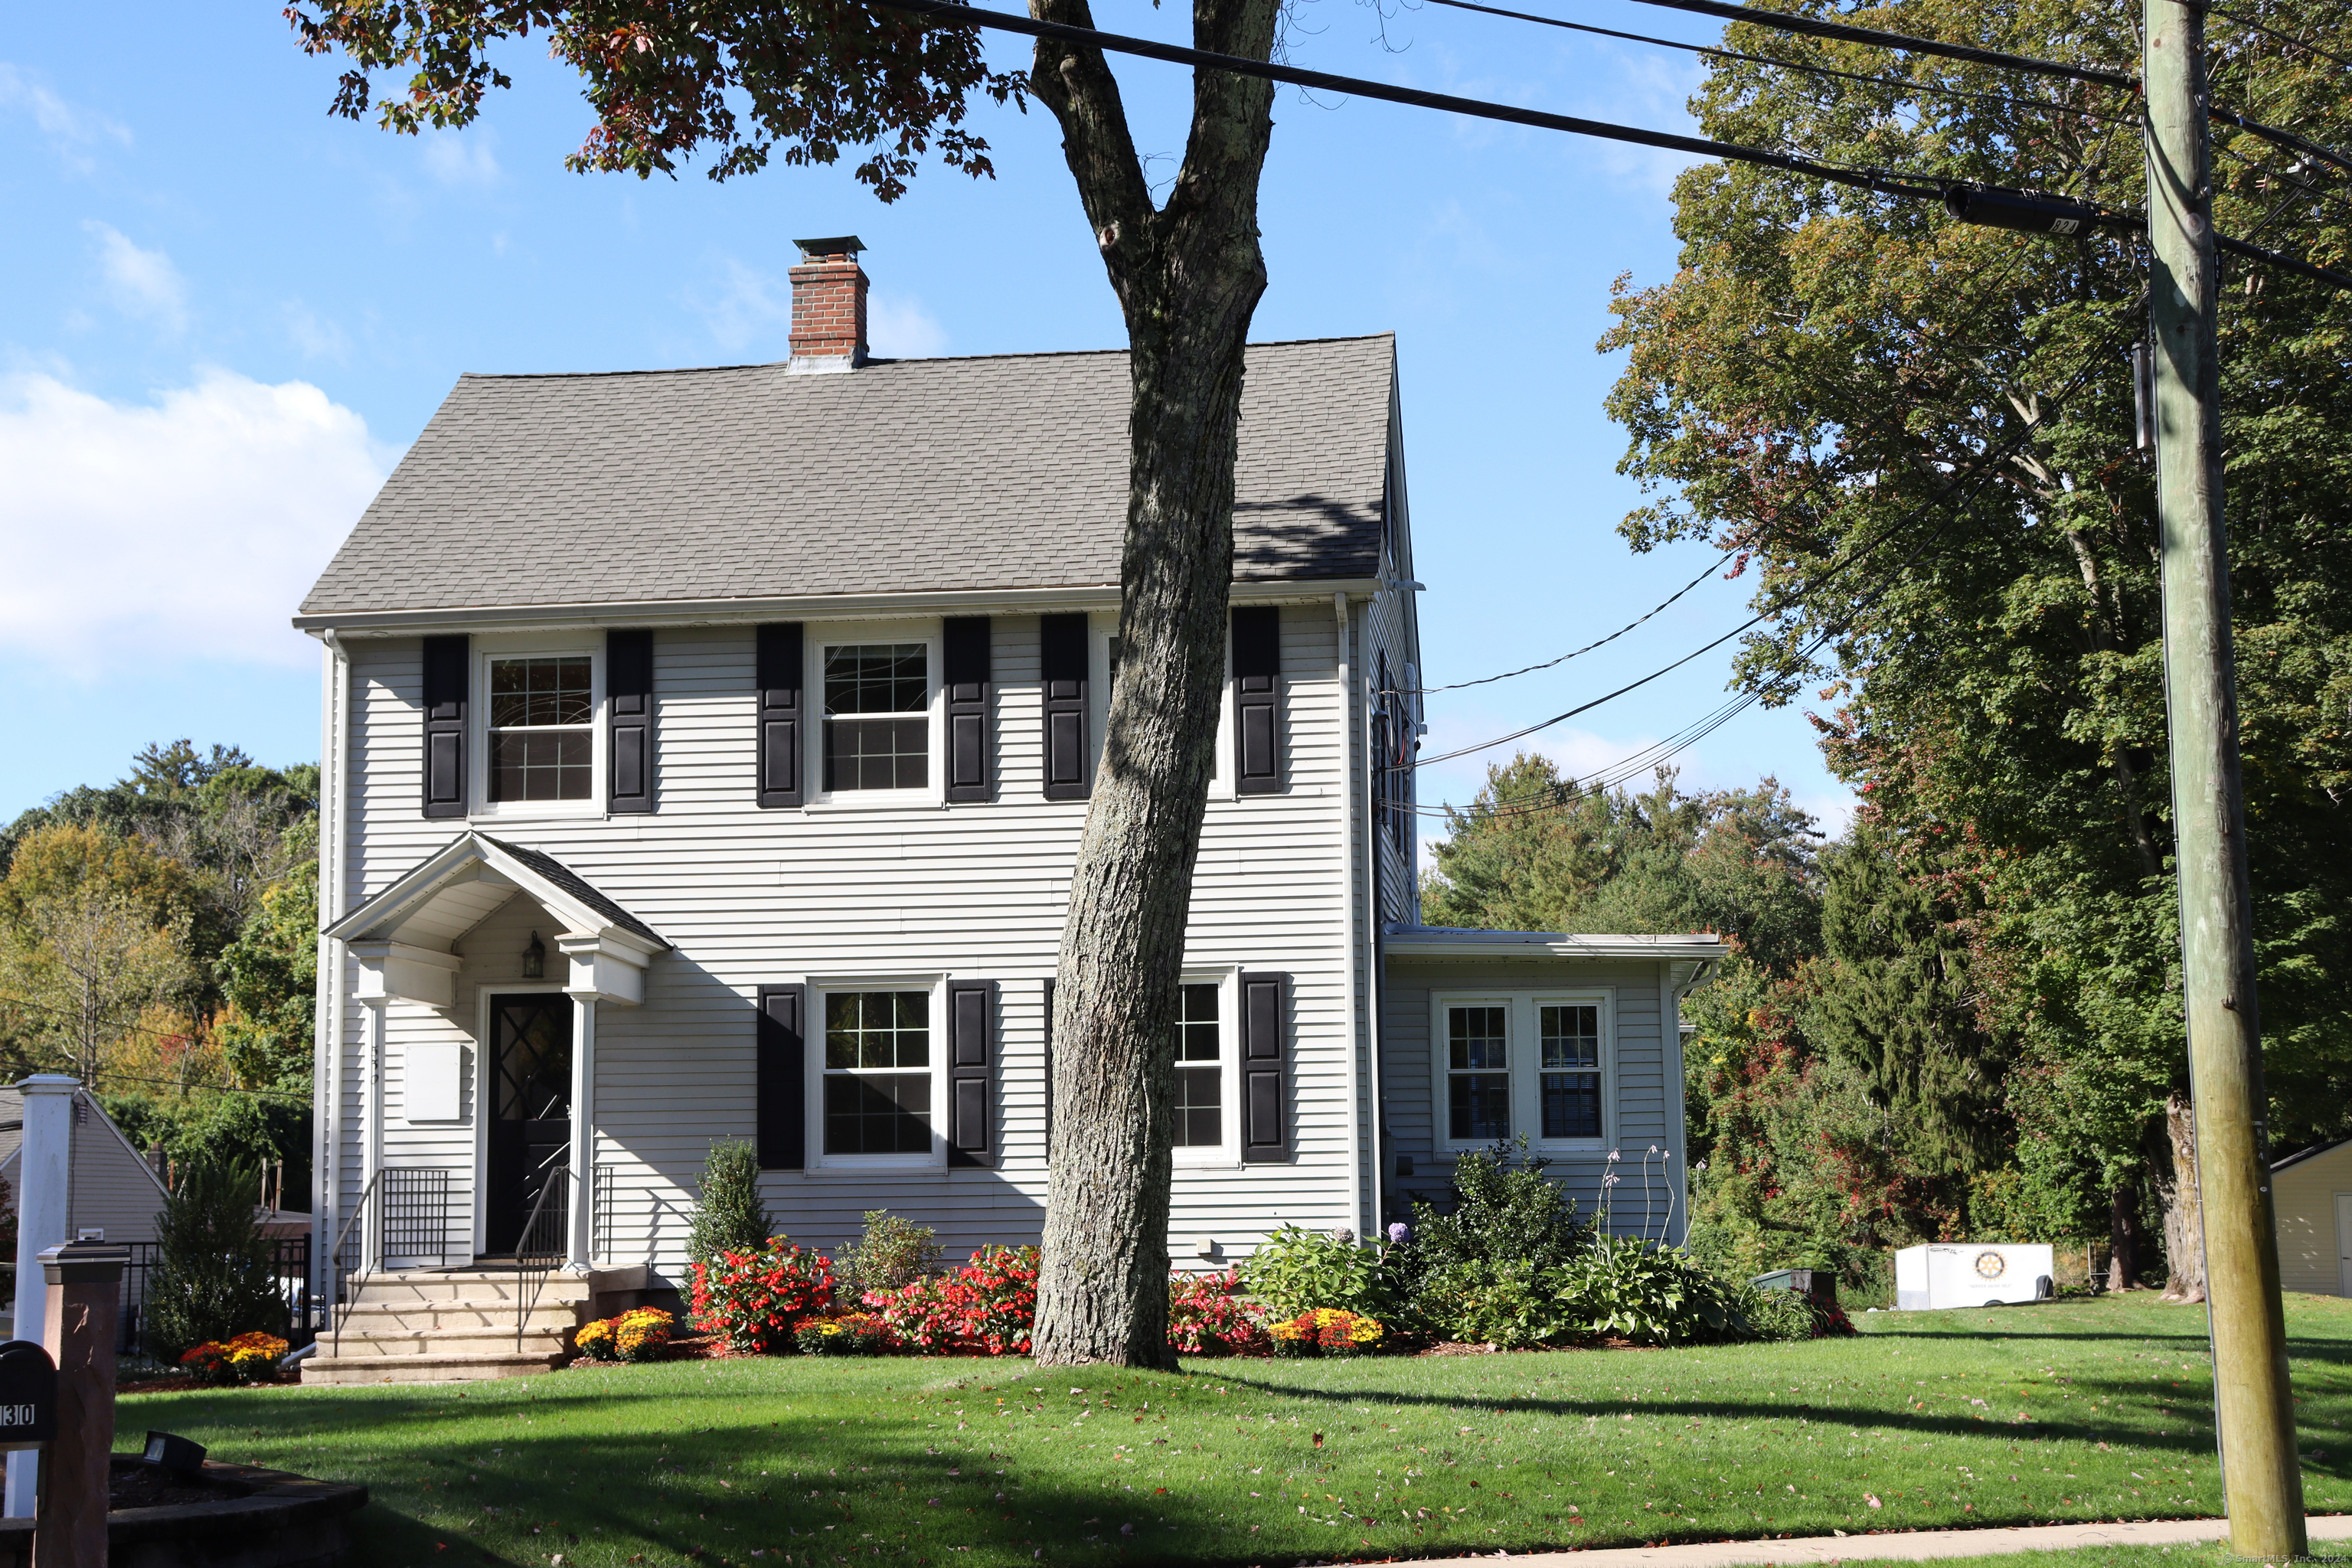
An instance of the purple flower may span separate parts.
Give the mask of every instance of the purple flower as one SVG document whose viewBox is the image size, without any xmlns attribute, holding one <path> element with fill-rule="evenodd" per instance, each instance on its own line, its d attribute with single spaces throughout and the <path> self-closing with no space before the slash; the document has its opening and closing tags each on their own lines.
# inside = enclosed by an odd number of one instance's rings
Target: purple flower
<svg viewBox="0 0 2352 1568">
<path fill-rule="evenodd" d="M 1387 1228 L 1387 1235 L 1391 1245 L 1401 1246 L 1407 1242 L 1411 1236 L 1411 1226 L 1402 1221 L 1391 1224 Z"/>
</svg>

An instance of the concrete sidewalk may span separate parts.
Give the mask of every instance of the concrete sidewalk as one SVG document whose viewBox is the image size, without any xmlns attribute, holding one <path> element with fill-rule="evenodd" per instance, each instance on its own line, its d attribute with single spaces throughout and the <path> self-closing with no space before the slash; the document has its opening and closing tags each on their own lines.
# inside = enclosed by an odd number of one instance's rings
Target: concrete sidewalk
<svg viewBox="0 0 2352 1568">
<path fill-rule="evenodd" d="M 2225 1540 L 2228 1523 L 2221 1519 L 2139 1522 L 1899 1532 L 1895 1533 L 1513 1554 L 1508 1561 L 1533 1568 L 1747 1568 L 1750 1565 L 1855 1563 L 1885 1561 L 1913 1562 L 2104 1546 L 2168 1545 Z M 2352 1540 L 2352 1516 L 2315 1516 L 2306 1521 L 2312 1543 Z M 1497 1554 L 1415 1561 L 1415 1568 L 1490 1568 Z"/>
</svg>

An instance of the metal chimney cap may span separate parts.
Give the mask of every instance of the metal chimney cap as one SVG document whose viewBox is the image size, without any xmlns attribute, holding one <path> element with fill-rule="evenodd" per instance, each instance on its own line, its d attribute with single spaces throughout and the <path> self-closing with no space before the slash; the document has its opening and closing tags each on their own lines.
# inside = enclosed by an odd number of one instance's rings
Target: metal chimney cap
<svg viewBox="0 0 2352 1568">
<path fill-rule="evenodd" d="M 797 239 L 793 241 L 801 252 L 804 260 L 845 253 L 854 256 L 866 248 L 861 240 L 854 236 Z"/>
</svg>

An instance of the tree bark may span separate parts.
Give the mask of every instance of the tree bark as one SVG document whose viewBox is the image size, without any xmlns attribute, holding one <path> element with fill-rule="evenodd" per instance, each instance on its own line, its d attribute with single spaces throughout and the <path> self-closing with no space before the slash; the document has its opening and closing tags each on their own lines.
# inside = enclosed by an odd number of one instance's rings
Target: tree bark
<svg viewBox="0 0 2352 1568">
<path fill-rule="evenodd" d="M 2164 1300 L 2197 1304 L 2206 1300 L 2201 1199 L 2198 1180 L 2194 1110 L 2187 1092 L 2175 1089 L 2166 1101 L 2166 1129 L 2171 1161 L 2171 1178 L 2165 1202 L 2163 1218 L 2168 1262 L 2168 1280 Z"/>
<path fill-rule="evenodd" d="M 2110 1260 L 2107 1289 L 2119 1292 L 2135 1288 L 2140 1266 L 2141 1223 L 2137 1183 L 2127 1181 L 2112 1188 L 2110 1199 Z"/>
<path fill-rule="evenodd" d="M 1034 89 L 1062 125 L 1066 155 L 1126 321 L 1130 342 L 1130 490 L 1123 554 L 1119 648 L 1100 764 L 1073 874 L 1054 1005 L 1054 1128 L 1034 1352 L 1040 1364 L 1174 1365 L 1166 1333 L 1173 1037 L 1192 877 L 1213 757 L 1233 559 L 1234 476 L 1246 332 L 1266 280 L 1256 220 L 1257 185 L 1271 132 L 1272 84 L 1198 71 L 1186 157 L 1165 205 L 1155 210 L 1114 79 L 1098 51 L 1041 39 L 1035 49 Z M 1258 59 L 1270 58 L 1278 12 L 1277 0 L 1197 0 L 1192 16 L 1197 47 Z M 1038 18 L 1092 27 L 1086 0 L 1031 0 Z"/>
</svg>

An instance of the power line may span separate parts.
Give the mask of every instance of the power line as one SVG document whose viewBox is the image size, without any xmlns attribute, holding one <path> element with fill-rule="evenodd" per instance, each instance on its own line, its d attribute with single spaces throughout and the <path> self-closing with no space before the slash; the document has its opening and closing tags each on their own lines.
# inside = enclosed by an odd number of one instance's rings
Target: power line
<svg viewBox="0 0 2352 1568">
<path fill-rule="evenodd" d="M 1478 4 L 1471 0 L 1426 0 L 1430 4 L 1710 57 L 1760 64 L 1804 73 L 1862 83 L 1897 87 L 1911 94 L 1923 93 L 1965 100 L 2083 116 L 2087 118 L 2123 121 L 2136 117 L 2034 99 L 2024 99 L 1944 87 L 1904 79 L 1866 74 L 1612 29 Z"/>
<path fill-rule="evenodd" d="M 101 1067 L 92 1069 L 99 1076 L 129 1082 L 143 1083 L 178 1089 L 279 1097 L 307 1101 L 310 1096 L 290 1090 L 243 1088 L 225 1084 L 184 1083 L 178 1080 L 148 1079 L 123 1073 L 110 1068 Z M 73 1019 L 80 1016 L 71 1010 L 6 994 L 0 994 L 0 1005 L 15 1005 Z M 144 1035 L 159 1040 L 193 1039 L 194 1036 L 154 1029 L 137 1023 L 120 1026 L 122 1032 Z M 21 1061 L 14 1065 L 27 1072 L 40 1070 L 32 1065 Z"/>
<path fill-rule="evenodd" d="M 1963 483 L 1989 480 L 1998 470 L 1998 463 L 2021 449 L 2063 406 L 2095 365 L 2138 329 L 2129 326 L 2110 334 L 2079 363 L 2058 391 L 2049 399 L 2048 411 L 2031 417 L 2000 450 L 1977 454 L 1972 470 L 1891 524 L 1878 539 L 1869 542 L 1806 588 L 1793 602 L 1799 605 L 1930 513 L 1974 497 L 1958 493 Z M 1783 611 L 1785 605 L 1759 614 L 1729 634 L 1612 693 L 1541 722 L 1486 742 L 1399 766 L 1397 772 L 1451 760 L 1505 744 L 1554 725 L 1648 682 Z M 1893 581 L 1890 574 L 1877 589 L 1873 590 L 1846 616 L 1826 629 L 1784 666 L 1784 672 L 1792 672 L 1846 627 Z M 1753 692 L 1701 721 L 1707 729 L 1675 744 L 1674 751 L 1683 749 L 1757 700 L 1760 694 Z M 1413 805 L 1411 809 L 1417 815 L 1434 815 L 1453 808 Z M 2127 323 L 2144 302 L 2144 298 L 2120 313 Z"/>
<path fill-rule="evenodd" d="M 1932 185 L 1885 172 L 1836 165 L 1797 155 L 1438 93 L 978 8 L 946 0 L 875 0 L 885 7 L 961 27 L 985 27 L 1256 79 L 1512 123 L 1776 168 L 1876 193 L 1916 199 L 1941 199 L 1957 217 L 2040 232 L 2075 233 L 2084 226 L 2143 228 L 2145 219 L 2077 203 L 2052 204 L 2022 192 L 1937 177 Z M 2352 277 L 2217 234 L 2220 247 L 2352 290 Z M 1995 216 L 1968 219 L 1964 198 L 1971 194 L 1991 196 Z M 2261 134 L 2255 121 L 2238 121 L 2242 129 Z M 1696 7 L 1703 0 L 1672 0 Z"/>
<path fill-rule="evenodd" d="M 1637 0 L 1644 4 L 1746 23 L 1772 29 L 1951 58 L 2083 81 L 2137 92 L 2138 79 L 2127 72 L 2051 61 L 1932 39 L 1751 8 L 1717 0 Z"/>
<path fill-rule="evenodd" d="M 2231 22 L 2342 66 L 2352 68 L 2352 60 L 2280 32 L 2251 18 L 2209 4 L 2202 8 L 2210 14 L 2221 16 Z"/>
</svg>

